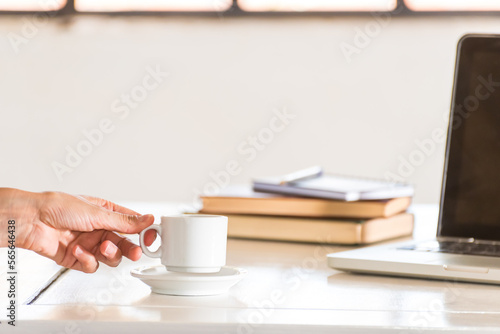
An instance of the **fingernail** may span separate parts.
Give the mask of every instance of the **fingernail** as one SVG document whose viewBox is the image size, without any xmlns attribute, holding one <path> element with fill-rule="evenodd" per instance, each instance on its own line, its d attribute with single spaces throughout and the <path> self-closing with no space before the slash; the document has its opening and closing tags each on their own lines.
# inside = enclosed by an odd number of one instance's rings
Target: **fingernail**
<svg viewBox="0 0 500 334">
<path fill-rule="evenodd" d="M 152 215 L 150 214 L 145 214 L 147 215 L 143 215 L 139 217 L 138 222 L 141 223 L 145 222 L 150 219 Z"/>
<path fill-rule="evenodd" d="M 104 255 L 107 257 L 112 257 L 116 252 L 117 247 L 113 244 L 112 243 L 108 243 L 104 250 Z"/>
<path fill-rule="evenodd" d="M 76 246 L 74 251 L 74 255 L 77 257 L 81 256 L 83 253 L 82 249 L 78 246 Z"/>
</svg>

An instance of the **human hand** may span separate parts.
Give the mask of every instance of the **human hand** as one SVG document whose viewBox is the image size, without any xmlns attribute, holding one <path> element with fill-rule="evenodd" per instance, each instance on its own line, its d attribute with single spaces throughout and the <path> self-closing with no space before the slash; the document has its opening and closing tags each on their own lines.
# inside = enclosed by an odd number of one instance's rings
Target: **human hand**
<svg viewBox="0 0 500 334">
<path fill-rule="evenodd" d="M 129 240 L 116 232 L 127 233 L 138 233 L 153 223 L 154 219 L 153 215 L 142 215 L 132 210 L 120 206 L 106 200 L 87 196 L 75 196 L 58 192 L 31 193 L 13 189 L 0 189 L 0 198 L 3 199 L 7 194 L 10 216 L 14 217 L 18 226 L 16 239 L 17 247 L 29 249 L 34 251 L 53 260 L 60 265 L 88 273 L 96 272 L 100 262 L 114 267 L 121 263 L 122 255 L 136 262 L 141 256 L 142 252 L 140 248 Z M 146 233 L 145 242 L 149 246 L 156 237 L 156 233 Z M 5 202 L 1 201 L 3 207 Z"/>
</svg>

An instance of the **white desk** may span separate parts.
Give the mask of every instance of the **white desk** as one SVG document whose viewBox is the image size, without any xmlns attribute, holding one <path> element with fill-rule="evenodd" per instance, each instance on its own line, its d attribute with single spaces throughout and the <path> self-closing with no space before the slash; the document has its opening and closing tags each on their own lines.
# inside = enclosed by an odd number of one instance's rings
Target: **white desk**
<svg viewBox="0 0 500 334">
<path fill-rule="evenodd" d="M 25 333 L 186 333 L 196 332 L 231 333 L 331 332 L 340 333 L 440 333 L 448 328 L 451 332 L 472 333 L 483 332 L 500 333 L 500 287 L 488 285 L 346 274 L 327 268 L 325 254 L 349 249 L 345 247 L 308 244 L 239 240 L 229 239 L 227 264 L 248 269 L 248 275 L 225 295 L 202 297 L 183 297 L 152 294 L 147 286 L 129 275 L 130 268 L 159 263 L 159 259 L 142 258 L 138 263 L 124 260 L 118 268 L 100 267 L 97 273 L 89 275 L 74 271 L 67 271 L 31 304 L 20 306 L 17 331 L 13 331 L 4 324 L 0 325 L 0 332 Z M 416 206 L 416 237 L 421 238 L 432 238 L 436 229 L 437 206 Z M 22 279 L 37 274 L 42 266 L 46 268 L 43 277 L 50 277 L 55 267 L 47 269 L 47 262 L 32 254 L 23 254 L 25 264 L 30 263 L 30 268 L 24 267 L 19 275 L 21 282 L 18 289 L 34 290 L 33 284 L 24 286 Z M 172 205 L 154 205 L 147 207 L 136 203 L 129 206 L 143 212 L 151 212 L 158 216 L 176 211 Z M 5 291 L 0 284 L 0 295 Z"/>
</svg>

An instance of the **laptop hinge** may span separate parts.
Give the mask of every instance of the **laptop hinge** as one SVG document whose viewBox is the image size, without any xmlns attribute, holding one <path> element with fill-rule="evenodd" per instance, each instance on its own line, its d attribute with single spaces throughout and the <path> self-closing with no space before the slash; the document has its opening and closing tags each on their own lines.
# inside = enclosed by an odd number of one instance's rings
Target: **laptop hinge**
<svg viewBox="0 0 500 334">
<path fill-rule="evenodd" d="M 472 238 L 449 237 L 440 236 L 435 239 L 440 242 L 447 242 L 468 243 L 481 244 L 496 245 L 500 245 L 500 241 L 489 240 L 485 240 Z"/>
</svg>

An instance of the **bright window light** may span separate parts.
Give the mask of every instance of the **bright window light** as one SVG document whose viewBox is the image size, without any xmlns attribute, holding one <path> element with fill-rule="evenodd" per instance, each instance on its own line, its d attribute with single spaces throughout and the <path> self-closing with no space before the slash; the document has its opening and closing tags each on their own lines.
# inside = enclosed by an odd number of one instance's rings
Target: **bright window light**
<svg viewBox="0 0 500 334">
<path fill-rule="evenodd" d="M 231 7 L 232 1 L 230 0 L 75 0 L 75 7 L 77 11 L 98 12 L 115 12 L 138 11 L 224 11 Z"/>
<path fill-rule="evenodd" d="M 239 7 L 246 11 L 280 11 L 293 12 L 322 11 L 390 11 L 395 9 L 397 5 L 397 0 L 306 0 L 238 0 Z"/>
<path fill-rule="evenodd" d="M 500 1 L 496 0 L 405 0 L 407 5 L 411 10 L 418 11 L 483 11 L 500 10 Z"/>
<path fill-rule="evenodd" d="M 0 10 L 11 11 L 51 11 L 60 10 L 66 4 L 66 0 L 0 0 Z"/>
</svg>

